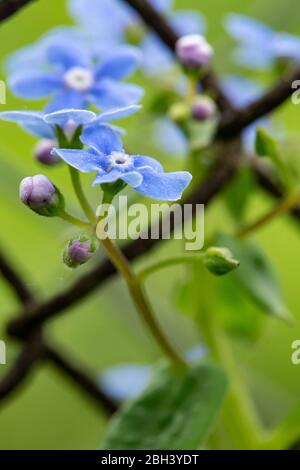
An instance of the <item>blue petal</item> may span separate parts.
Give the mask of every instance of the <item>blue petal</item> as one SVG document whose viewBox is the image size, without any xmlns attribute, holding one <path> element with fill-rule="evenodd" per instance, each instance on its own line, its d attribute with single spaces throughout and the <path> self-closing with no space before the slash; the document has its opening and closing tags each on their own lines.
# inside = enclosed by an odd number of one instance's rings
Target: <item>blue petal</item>
<svg viewBox="0 0 300 470">
<path fill-rule="evenodd" d="M 150 0 L 150 2 L 154 8 L 163 13 L 167 13 L 171 10 L 174 0 Z"/>
<path fill-rule="evenodd" d="M 56 93 L 46 107 L 46 113 L 50 113 L 61 110 L 72 109 L 85 109 L 88 104 L 88 99 L 86 95 L 81 93 L 74 90 L 63 89 Z"/>
<path fill-rule="evenodd" d="M 139 170 L 143 177 L 143 181 L 141 185 L 135 188 L 135 190 L 148 197 L 158 200 L 175 201 L 180 199 L 183 191 L 184 191 L 192 179 L 192 175 L 187 172 L 177 172 L 169 173 L 157 172 L 147 166 Z"/>
<path fill-rule="evenodd" d="M 142 183 L 143 179 L 143 178 L 140 172 L 134 171 L 128 171 L 124 173 L 123 174 L 121 177 L 122 180 L 134 188 L 138 186 Z"/>
<path fill-rule="evenodd" d="M 45 122 L 42 114 L 38 112 L 32 111 L 10 111 L 0 113 L 0 118 L 7 121 L 14 122 L 18 123 L 21 127 L 29 132 L 34 135 L 40 137 L 50 139 L 54 138 L 55 136 L 54 132 L 51 126 L 46 123 Z"/>
<path fill-rule="evenodd" d="M 48 96 L 53 93 L 63 85 L 62 77 L 58 74 L 54 73 L 38 72 L 28 71 L 13 75 L 9 81 L 9 84 L 14 94 L 19 97 L 27 99 L 40 99 Z"/>
<path fill-rule="evenodd" d="M 103 171 L 98 173 L 95 178 L 93 184 L 93 186 L 97 186 L 105 183 L 109 183 L 117 181 L 119 179 L 121 179 L 124 174 L 121 170 L 115 168 L 108 172 Z"/>
<path fill-rule="evenodd" d="M 24 67 L 31 69 L 31 68 L 35 68 L 40 67 L 44 58 L 44 50 L 39 43 L 35 45 L 30 45 L 22 48 L 9 55 L 8 59 L 6 59 L 5 64 L 5 70 L 10 74 L 17 72 L 24 69 Z"/>
<path fill-rule="evenodd" d="M 110 155 L 114 151 L 122 151 L 123 147 L 122 142 L 118 134 L 113 131 L 110 127 L 102 125 L 97 125 L 95 126 L 90 126 L 84 129 L 81 139 L 82 143 L 92 148 L 101 154 L 106 155 Z"/>
<path fill-rule="evenodd" d="M 144 38 L 140 46 L 143 53 L 143 69 L 146 74 L 150 75 L 154 75 L 162 73 L 168 70 L 174 66 L 175 62 L 174 58 L 169 48 L 153 33 L 148 33 Z M 152 59 L 155 57 L 155 60 Z"/>
<path fill-rule="evenodd" d="M 261 45 L 260 47 L 252 47 L 251 45 L 237 47 L 233 54 L 234 61 L 239 65 L 256 70 L 262 70 L 271 67 L 276 57 L 273 50 L 265 46 Z"/>
<path fill-rule="evenodd" d="M 178 11 L 172 15 L 171 23 L 176 31 L 180 36 L 191 34 L 195 34 L 204 33 L 206 29 L 206 23 L 204 18 L 201 14 L 196 11 L 191 11 L 181 10 L 183 11 Z"/>
<path fill-rule="evenodd" d="M 125 130 L 122 128 L 116 125 L 114 125 L 107 123 L 109 124 L 105 124 L 109 127 L 120 136 L 121 136 L 121 137 L 126 135 L 127 134 Z"/>
<path fill-rule="evenodd" d="M 54 65 L 59 66 L 65 70 L 67 70 L 72 67 L 79 66 L 87 68 L 90 64 L 89 57 L 85 48 L 80 46 L 80 44 L 69 41 L 65 41 L 64 43 L 60 40 L 56 43 L 58 44 L 52 43 L 49 44 L 46 51 L 47 57 L 50 63 Z"/>
<path fill-rule="evenodd" d="M 56 148 L 51 151 L 54 156 L 59 156 L 63 160 L 69 165 L 83 172 L 87 173 L 95 171 L 99 171 L 102 167 L 103 159 L 100 155 L 90 150 L 66 149 L 56 149 Z"/>
<path fill-rule="evenodd" d="M 132 84 L 126 83 L 120 83 L 107 79 L 103 80 L 96 86 L 91 90 L 89 97 L 92 103 L 97 107 L 104 109 L 108 109 L 112 108 L 129 106 L 129 105 L 137 103 L 142 97 L 144 93 L 141 87 Z"/>
<path fill-rule="evenodd" d="M 188 362 L 194 362 L 194 361 L 202 359 L 207 353 L 207 352 L 206 348 L 200 345 L 199 346 L 195 346 L 195 347 L 189 350 L 185 353 L 185 358 L 186 358 Z"/>
<path fill-rule="evenodd" d="M 81 125 L 89 123 L 95 119 L 96 115 L 92 111 L 84 110 L 68 109 L 64 109 L 59 111 L 48 114 L 45 115 L 44 120 L 48 123 L 54 125 L 58 125 L 62 127 L 70 121 L 74 122 L 76 124 Z"/>
<path fill-rule="evenodd" d="M 168 118 L 164 118 L 156 121 L 154 125 L 154 130 L 159 146 L 164 152 L 169 153 L 180 156 L 188 154 L 188 141 L 186 137 L 179 127 L 172 121 Z"/>
<path fill-rule="evenodd" d="M 115 168 L 107 172 L 103 171 L 98 173 L 93 183 L 93 186 L 102 185 L 100 184 L 114 182 L 120 179 L 134 188 L 140 185 L 143 179 L 142 175 L 136 171 L 130 171 L 124 172 L 117 168 Z"/>
<path fill-rule="evenodd" d="M 265 46 L 271 38 L 273 34 L 272 29 L 265 25 L 265 24 L 254 19 L 243 15 L 233 14 L 228 14 L 225 19 L 225 27 L 228 32 L 236 39 L 253 46 L 257 43 L 263 46 Z"/>
<path fill-rule="evenodd" d="M 300 38 L 296 36 L 290 34 L 282 33 L 277 33 L 274 37 L 272 45 L 272 49 L 277 58 L 290 58 L 294 59 L 298 61 L 300 60 Z"/>
<path fill-rule="evenodd" d="M 69 10 L 74 19 L 86 29 L 86 30 L 95 31 L 99 40 L 115 43 L 121 42 L 124 38 L 125 29 L 132 23 L 132 10 L 127 8 L 117 0 L 69 0 Z"/>
<path fill-rule="evenodd" d="M 254 81 L 241 76 L 230 75 L 224 78 L 222 82 L 222 86 L 226 94 L 230 99 L 233 102 L 234 106 L 240 108 L 248 105 L 256 99 L 261 95 L 263 91 L 263 87 L 258 83 Z"/>
<path fill-rule="evenodd" d="M 94 119 L 92 124 L 101 123 L 111 122 L 114 121 L 128 117 L 137 112 L 141 109 L 141 105 L 132 105 L 123 108 L 119 108 L 105 112 L 101 114 Z"/>
<path fill-rule="evenodd" d="M 127 365 L 122 365 L 113 367 L 104 371 L 99 378 L 99 384 L 102 391 L 118 402 L 134 398 L 144 391 L 144 390 L 151 381 L 152 371 L 151 367 L 142 365 L 129 364 Z"/>
<path fill-rule="evenodd" d="M 163 167 L 162 166 L 158 161 L 151 157 L 139 155 L 135 155 L 133 156 L 134 160 L 134 167 L 138 169 L 142 168 L 143 167 L 149 167 L 158 172 L 162 172 L 163 171 Z"/>
<path fill-rule="evenodd" d="M 114 51 L 101 61 L 100 65 L 97 67 L 95 75 L 97 80 L 104 78 L 109 78 L 115 80 L 120 80 L 125 79 L 131 75 L 135 70 L 141 62 L 142 56 L 140 52 L 137 48 L 129 46 L 125 46 Z"/>
</svg>

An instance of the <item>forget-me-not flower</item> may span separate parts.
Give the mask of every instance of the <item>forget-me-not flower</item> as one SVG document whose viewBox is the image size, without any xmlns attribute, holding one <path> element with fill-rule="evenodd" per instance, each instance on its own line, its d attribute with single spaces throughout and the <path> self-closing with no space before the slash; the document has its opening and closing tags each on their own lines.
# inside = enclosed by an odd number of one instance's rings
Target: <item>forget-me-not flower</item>
<svg viewBox="0 0 300 470">
<path fill-rule="evenodd" d="M 143 68 L 146 73 L 151 74 L 162 73 L 174 65 L 174 59 L 171 52 L 155 33 L 143 31 L 143 24 L 138 14 L 129 6 L 119 0 L 70 0 L 69 5 L 69 9 L 72 16 L 83 29 L 92 31 L 92 38 L 96 38 L 99 44 L 103 43 L 118 44 L 127 42 L 131 32 L 142 30 L 139 46 L 143 54 Z M 170 23 L 179 35 L 203 33 L 205 30 L 205 22 L 203 16 L 197 11 L 184 10 L 172 11 L 173 0 L 150 0 L 150 3 L 160 12 L 167 17 Z"/>
<path fill-rule="evenodd" d="M 140 62 L 140 53 L 133 46 L 124 46 L 107 51 L 96 64 L 91 53 L 82 43 L 56 37 L 56 40 L 46 40 L 42 46 L 44 59 L 39 65 L 37 60 L 36 67 L 22 67 L 18 70 L 14 69 L 9 79 L 10 86 L 15 95 L 22 98 L 36 100 L 51 96 L 51 100 L 46 109 L 49 112 L 64 109 L 84 109 L 90 104 L 100 109 L 107 109 L 125 106 L 136 103 L 143 95 L 142 89 L 136 85 L 120 82 L 132 74 Z M 39 55 L 42 51 L 38 49 Z"/>
<path fill-rule="evenodd" d="M 300 61 L 300 38 L 291 34 L 286 33 L 276 32 L 263 23 L 247 16 L 235 14 L 229 14 L 225 20 L 225 28 L 234 39 L 240 42 L 234 53 L 235 60 L 240 65 L 255 69 L 263 69 L 271 66 L 279 59 L 290 59 L 296 61 Z"/>
<path fill-rule="evenodd" d="M 107 126 L 103 125 L 93 125 L 85 128 L 81 137 L 81 142 L 90 148 L 82 150 L 72 149 L 54 149 L 52 154 L 57 155 L 69 165 L 85 173 L 93 172 L 97 172 L 93 185 L 95 186 L 107 183 L 111 183 L 121 180 L 132 187 L 140 193 L 148 197 L 159 200 L 177 200 L 181 198 L 182 193 L 191 181 L 192 177 L 189 172 L 179 172 L 165 173 L 160 163 L 151 157 L 139 155 L 130 155 L 126 153 L 119 135 L 114 130 Z"/>
</svg>

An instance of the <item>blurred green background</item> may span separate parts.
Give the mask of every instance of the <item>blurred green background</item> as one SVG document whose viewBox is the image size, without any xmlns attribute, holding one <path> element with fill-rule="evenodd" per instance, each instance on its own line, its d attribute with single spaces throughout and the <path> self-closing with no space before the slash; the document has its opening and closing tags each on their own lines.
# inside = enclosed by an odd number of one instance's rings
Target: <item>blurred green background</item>
<svg viewBox="0 0 300 470">
<path fill-rule="evenodd" d="M 234 346 L 247 382 L 267 424 L 276 423 L 296 402 L 300 395 L 300 367 L 293 366 L 290 361 L 292 340 L 300 339 L 300 301 L 299 288 L 300 270 L 299 255 L 300 247 L 299 226 L 287 216 L 262 230 L 256 235 L 277 269 L 287 304 L 296 318 L 296 325 L 289 327 L 275 320 L 267 319 L 261 336 L 254 343 L 235 339 Z M 61 222 L 39 218 L 21 205 L 18 199 L 18 184 L 23 177 L 44 171 L 32 158 L 32 150 L 35 140 L 11 124 L 0 123 L 0 202 L 1 224 L 0 246 L 4 246 L 26 277 L 30 286 L 41 296 L 48 296 L 72 282 L 80 273 L 69 272 L 61 265 L 60 253 L 71 232 Z M 45 365 L 36 368 L 24 386 L 6 402 L 0 404 L 0 449 L 95 449 L 99 443 L 105 424 L 105 418 L 96 406 L 53 368 Z M 83 302 L 48 325 L 49 333 L 61 347 L 74 356 L 76 361 L 89 364 L 90 369 L 96 373 L 112 365 L 127 362 L 151 362 L 159 357 L 159 352 L 137 319 L 123 285 L 115 280 Z M 200 2 L 196 0 L 182 0 L 175 2 L 179 8 L 201 8 L 208 21 L 208 38 L 216 50 L 215 65 L 221 74 L 237 72 L 230 59 L 229 49 L 233 44 L 221 25 L 225 12 L 241 12 L 261 19 L 277 29 L 300 34 L 299 0 L 263 0 L 248 2 L 236 0 Z M 0 27 L 1 61 L 14 50 L 37 39 L 51 27 L 69 22 L 62 0 L 38 0 Z M 177 311 L 172 300 L 176 283 L 183 271 L 177 267 L 166 274 L 157 275 L 148 285 L 162 321 L 177 340 L 179 348 L 183 350 L 200 341 L 191 322 Z M 17 308 L 17 304 L 7 287 L 0 281 L 0 338 L 5 339 L 4 324 Z M 287 103 L 276 118 L 293 139 L 297 138 L 299 122 L 299 109 Z M 62 166 L 48 173 L 65 195 L 71 210 L 77 211 L 71 190 L 66 169 Z M 226 227 L 228 221 L 222 204 L 217 200 L 207 212 L 206 229 Z M 262 212 L 271 202 L 259 192 L 251 201 L 249 219 Z M 144 151 L 142 135 L 148 135 L 142 123 L 131 118 L 132 141 Z M 18 101 L 9 94 L 6 105 L 1 109 L 30 109 L 39 105 Z M 0 376 L 7 371 L 18 351 L 18 345 L 8 342 L 8 365 L 0 367 Z M 155 250 L 152 257 L 176 248 L 174 242 Z M 155 149 L 157 157 L 167 162 L 167 157 Z M 256 309 L 245 304 L 236 314 L 243 316 L 243 308 Z M 90 193 L 96 203 L 98 193 Z M 6 79 L 2 71 L 1 79 Z M 142 128 L 137 129 L 137 121 Z"/>
</svg>

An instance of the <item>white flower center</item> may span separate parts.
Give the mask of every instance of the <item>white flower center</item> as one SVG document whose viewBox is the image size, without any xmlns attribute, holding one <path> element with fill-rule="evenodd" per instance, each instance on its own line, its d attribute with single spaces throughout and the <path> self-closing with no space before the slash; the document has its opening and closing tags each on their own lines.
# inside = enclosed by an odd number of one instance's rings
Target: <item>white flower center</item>
<svg viewBox="0 0 300 470">
<path fill-rule="evenodd" d="M 92 86 L 94 82 L 94 78 L 93 73 L 89 70 L 82 67 L 73 67 L 65 73 L 64 80 L 67 87 L 80 92 L 88 91 Z"/>
<path fill-rule="evenodd" d="M 120 170 L 124 170 L 126 169 L 133 164 L 133 160 L 132 157 L 127 154 L 123 152 L 113 152 L 110 156 L 110 169 L 116 168 L 116 167 L 120 169 Z"/>
</svg>

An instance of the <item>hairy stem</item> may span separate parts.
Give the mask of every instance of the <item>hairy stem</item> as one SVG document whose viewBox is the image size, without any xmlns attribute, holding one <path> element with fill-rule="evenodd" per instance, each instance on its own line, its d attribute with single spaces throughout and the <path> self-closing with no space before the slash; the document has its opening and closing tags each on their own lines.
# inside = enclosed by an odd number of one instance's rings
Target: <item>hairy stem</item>
<svg viewBox="0 0 300 470">
<path fill-rule="evenodd" d="M 240 230 L 236 235 L 240 238 L 244 238 L 249 235 L 253 232 L 262 227 L 277 217 L 290 211 L 299 204 L 300 200 L 300 193 L 293 193 L 288 195 L 284 198 L 278 203 L 267 213 L 261 217 L 256 221 L 245 227 Z"/>
<path fill-rule="evenodd" d="M 73 186 L 75 192 L 81 207 L 88 220 L 92 223 L 90 224 L 95 224 L 96 220 L 96 218 L 92 208 L 91 207 L 84 193 L 82 186 L 80 177 L 80 173 L 74 168 L 69 166 L 69 170 Z"/>
<path fill-rule="evenodd" d="M 90 228 L 90 224 L 87 222 L 81 220 L 64 211 L 58 215 L 63 220 L 73 225 L 85 230 L 89 230 Z"/>
<path fill-rule="evenodd" d="M 203 260 L 203 254 L 199 254 L 195 255 L 184 255 L 166 259 L 152 264 L 139 272 L 138 276 L 141 281 L 145 281 L 148 277 L 158 271 L 175 265 L 189 263 L 193 263 L 198 262 Z"/>
<path fill-rule="evenodd" d="M 125 257 L 122 252 L 109 238 L 106 238 L 101 241 L 109 256 L 114 265 L 125 281 L 126 283 L 132 299 L 139 313 L 153 335 L 162 350 L 171 361 L 177 365 L 186 366 L 184 361 L 170 343 L 162 331 L 157 321 L 143 289 L 138 278 Z"/>
</svg>

